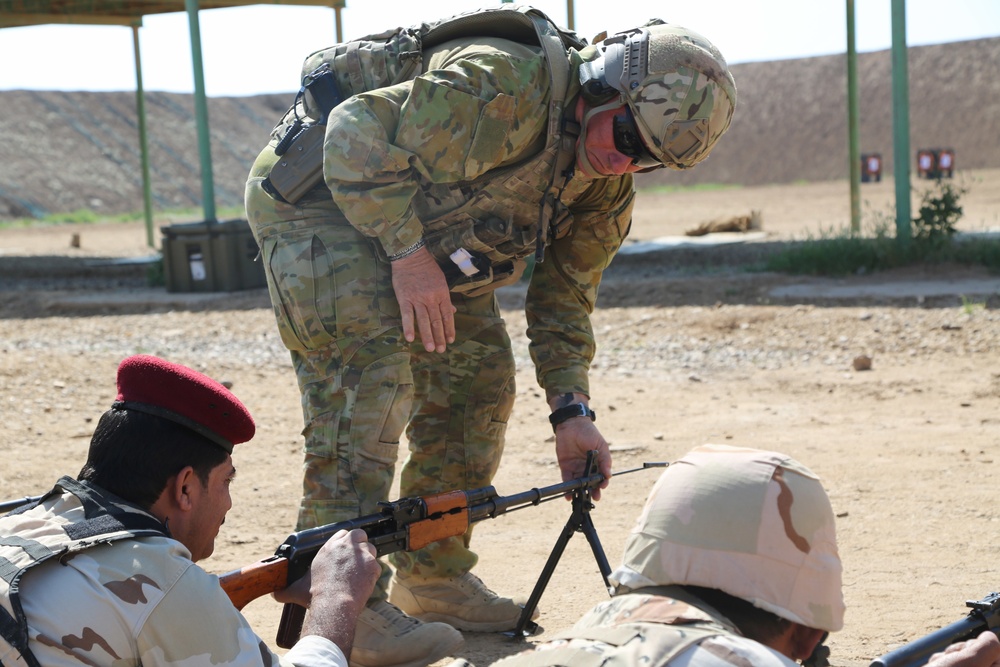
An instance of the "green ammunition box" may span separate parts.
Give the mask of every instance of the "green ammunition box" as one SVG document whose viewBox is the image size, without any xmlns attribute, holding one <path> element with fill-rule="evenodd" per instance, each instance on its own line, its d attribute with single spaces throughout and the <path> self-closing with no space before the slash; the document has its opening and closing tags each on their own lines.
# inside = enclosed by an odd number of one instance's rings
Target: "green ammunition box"
<svg viewBox="0 0 1000 667">
<path fill-rule="evenodd" d="M 239 219 L 224 221 L 210 221 L 176 224 L 161 228 L 163 259 L 167 292 L 226 292 L 263 287 L 266 283 L 262 263 L 257 259 L 258 247 L 245 220 Z"/>
</svg>

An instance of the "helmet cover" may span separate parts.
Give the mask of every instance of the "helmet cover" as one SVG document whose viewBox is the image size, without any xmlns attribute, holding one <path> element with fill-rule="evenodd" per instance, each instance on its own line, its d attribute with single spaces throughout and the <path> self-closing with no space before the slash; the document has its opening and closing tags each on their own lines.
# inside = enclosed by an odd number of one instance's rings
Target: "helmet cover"
<svg viewBox="0 0 1000 667">
<path fill-rule="evenodd" d="M 704 444 L 670 465 L 657 481 L 626 543 L 622 563 L 609 580 L 630 589 L 670 585 L 692 585 L 717 589 L 791 621 L 816 629 L 835 632 L 843 627 L 842 565 L 837 551 L 834 514 L 828 497 L 817 475 L 790 457 L 777 452 Z"/>
<path fill-rule="evenodd" d="M 609 86 L 619 92 L 635 116 L 637 127 L 650 154 L 665 166 L 675 169 L 687 169 L 706 158 L 714 146 L 730 126 L 736 104 L 736 87 L 724 57 L 708 39 L 696 32 L 683 27 L 654 21 L 646 26 L 612 36 L 603 42 L 603 73 Z"/>
</svg>

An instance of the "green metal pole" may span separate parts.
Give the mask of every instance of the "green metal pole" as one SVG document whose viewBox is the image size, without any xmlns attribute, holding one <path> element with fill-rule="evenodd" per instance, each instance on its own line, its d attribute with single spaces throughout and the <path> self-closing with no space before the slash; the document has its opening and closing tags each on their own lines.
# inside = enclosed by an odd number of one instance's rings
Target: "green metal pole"
<svg viewBox="0 0 1000 667">
<path fill-rule="evenodd" d="M 891 9 L 892 37 L 893 126 L 894 142 L 894 169 L 896 208 L 897 241 L 904 246 L 908 246 L 911 239 L 910 166 L 909 158 L 910 146 L 908 74 L 905 15 L 906 15 L 905 0 L 892 0 Z"/>
<path fill-rule="evenodd" d="M 859 107 L 857 73 L 857 55 L 855 41 L 855 15 L 854 0 L 846 0 L 847 18 L 847 59 L 848 101 L 849 157 L 850 196 L 851 214 L 851 234 L 858 234 L 860 230 L 860 161 L 859 138 Z"/>
<path fill-rule="evenodd" d="M 199 22 L 199 0 L 184 0 L 189 20 L 191 47 L 194 75 L 194 100 L 200 158 L 204 217 L 207 222 L 216 222 L 213 170 L 212 166 L 208 114 L 204 81 Z"/>
<path fill-rule="evenodd" d="M 152 203 L 150 179 L 147 126 L 146 119 L 139 38 L 139 22 L 132 24 L 136 80 L 137 87 L 136 96 L 141 163 L 144 209 L 147 243 L 148 247 L 154 247 Z"/>
<path fill-rule="evenodd" d="M 575 21 L 574 0 L 567 0 L 567 28 L 570 30 L 575 30 Z"/>
<path fill-rule="evenodd" d="M 342 22 L 342 16 L 341 11 L 346 5 L 346 0 L 334 0 L 332 5 L 335 15 L 335 27 L 336 43 L 343 43 Z"/>
</svg>

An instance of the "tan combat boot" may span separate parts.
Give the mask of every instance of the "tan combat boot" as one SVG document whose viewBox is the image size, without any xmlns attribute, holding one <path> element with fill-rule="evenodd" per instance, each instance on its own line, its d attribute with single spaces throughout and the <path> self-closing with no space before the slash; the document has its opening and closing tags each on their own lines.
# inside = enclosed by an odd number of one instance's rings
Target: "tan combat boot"
<svg viewBox="0 0 1000 667">
<path fill-rule="evenodd" d="M 499 596 L 488 588 L 479 578 L 470 573 L 448 578 L 407 575 L 398 571 L 394 575 L 388 598 L 408 614 L 421 620 L 444 622 L 460 630 L 490 632 L 511 630 L 515 628 L 525 605 L 521 602 Z M 538 617 L 537 607 L 533 612 L 532 619 Z"/>
<path fill-rule="evenodd" d="M 463 638 L 460 632 L 445 623 L 426 623 L 406 615 L 396 607 L 384 601 L 369 602 L 359 616 L 352 653 L 349 660 L 350 667 L 424 667 L 451 654 L 463 644 Z"/>
</svg>

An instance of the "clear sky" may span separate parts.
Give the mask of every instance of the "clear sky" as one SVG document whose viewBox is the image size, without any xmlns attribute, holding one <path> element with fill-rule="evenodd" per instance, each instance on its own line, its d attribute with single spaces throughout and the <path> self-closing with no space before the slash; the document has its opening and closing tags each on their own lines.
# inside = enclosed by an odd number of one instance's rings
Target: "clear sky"
<svg viewBox="0 0 1000 667">
<path fill-rule="evenodd" d="M 656 17 L 697 30 L 713 41 L 732 64 L 846 53 L 846 0 L 575 0 L 575 30 L 589 39 L 602 30 L 612 32 L 627 29 Z M 209 96 L 237 96 L 297 90 L 301 62 L 308 53 L 336 42 L 334 11 L 327 8 L 260 5 L 200 12 L 200 24 L 206 89 Z M 136 89 L 131 28 L 116 26 L 50 25 L 0 30 L 0 89 L 75 90 L 102 91 Z M 1000 0 L 907 0 L 907 43 L 912 46 L 1000 36 Z M 140 32 L 144 87 L 148 91 L 190 92 L 194 89 L 187 13 L 146 16 Z M 484 6 L 499 6 L 499 0 L 348 0 L 342 15 L 344 40 L 399 26 L 407 26 Z M 859 53 L 886 49 L 891 45 L 891 0 L 856 0 L 856 45 Z M 531 3 L 562 25 L 568 25 L 566 0 L 535 0 Z"/>
</svg>

